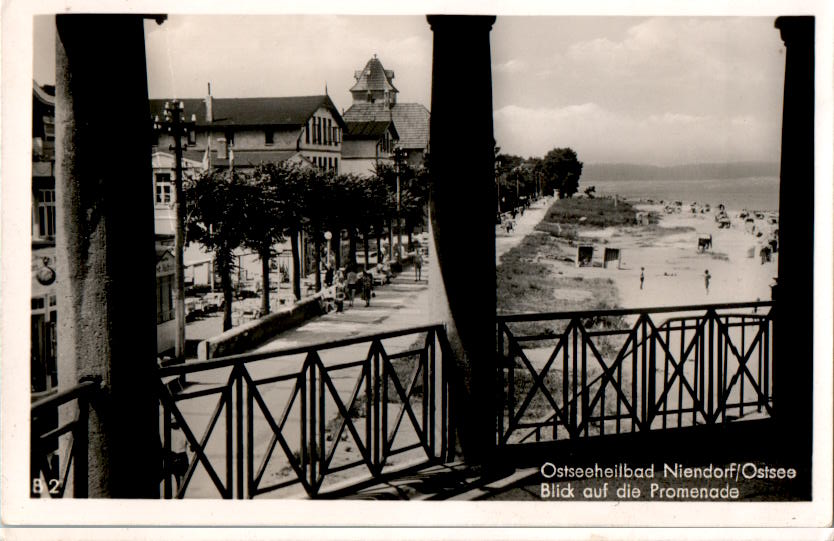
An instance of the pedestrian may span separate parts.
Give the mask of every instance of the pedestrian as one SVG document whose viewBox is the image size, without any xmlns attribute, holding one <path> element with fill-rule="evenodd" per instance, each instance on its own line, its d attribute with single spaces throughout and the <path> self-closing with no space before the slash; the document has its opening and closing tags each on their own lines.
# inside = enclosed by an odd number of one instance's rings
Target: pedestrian
<svg viewBox="0 0 834 541">
<path fill-rule="evenodd" d="M 711 276 L 708 270 L 705 270 L 704 279 L 705 284 L 705 288 L 707 295 L 709 292 L 709 287 Z"/>
<path fill-rule="evenodd" d="M 328 265 L 325 272 L 325 287 L 329 287 L 333 285 L 334 274 L 334 270 L 333 266 L 332 266 L 328 264 Z"/>
<path fill-rule="evenodd" d="M 644 267 L 641 267 L 640 280 L 640 288 L 642 291 L 643 287 L 645 278 L 644 271 Z"/>
<path fill-rule="evenodd" d="M 370 300 L 372 295 L 373 283 L 373 278 L 369 271 L 365 269 L 362 274 L 361 281 L 362 294 L 362 298 L 366 303 L 367 308 L 370 304 Z"/>
<path fill-rule="evenodd" d="M 423 263 L 421 251 L 417 250 L 415 253 L 414 265 L 415 273 L 415 282 L 421 280 L 421 271 Z"/>
<path fill-rule="evenodd" d="M 346 285 L 344 275 L 341 270 L 337 270 L 335 278 L 335 298 L 336 312 L 341 314 L 344 310 L 345 290 Z"/>
<path fill-rule="evenodd" d="M 347 289 L 347 294 L 349 302 L 349 306 L 353 306 L 354 299 L 356 292 L 359 277 L 358 276 L 353 266 L 350 266 L 348 270 L 346 281 Z"/>
</svg>

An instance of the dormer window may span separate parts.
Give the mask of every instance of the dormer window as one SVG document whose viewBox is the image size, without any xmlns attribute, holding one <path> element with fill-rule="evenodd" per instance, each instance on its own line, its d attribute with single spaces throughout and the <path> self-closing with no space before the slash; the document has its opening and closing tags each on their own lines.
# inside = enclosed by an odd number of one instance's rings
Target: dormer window
<svg viewBox="0 0 834 541">
<path fill-rule="evenodd" d="M 268 128 L 265 132 L 265 144 L 268 145 L 273 145 L 274 143 L 274 131 Z"/>
</svg>

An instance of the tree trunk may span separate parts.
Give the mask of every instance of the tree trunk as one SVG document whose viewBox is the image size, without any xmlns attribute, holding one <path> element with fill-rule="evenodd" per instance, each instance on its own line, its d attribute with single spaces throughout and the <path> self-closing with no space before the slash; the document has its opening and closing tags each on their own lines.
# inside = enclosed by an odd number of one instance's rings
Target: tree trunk
<svg viewBox="0 0 834 541">
<path fill-rule="evenodd" d="M 394 258 L 393 245 L 394 247 L 393 226 L 393 220 L 389 216 L 388 221 L 388 233 L 389 239 L 388 254 L 388 258 L 389 262 L 393 262 Z"/>
<path fill-rule="evenodd" d="M 368 230 L 367 226 L 363 231 L 363 238 L 364 260 L 364 268 L 367 269 L 369 268 L 369 251 Z"/>
<path fill-rule="evenodd" d="M 267 242 L 261 247 L 260 256 L 262 263 L 262 286 L 263 290 L 262 295 L 262 303 L 261 314 L 262 316 L 270 313 L 270 303 L 269 292 L 270 284 L 269 280 L 270 262 L 270 256 L 271 248 Z"/>
<path fill-rule="evenodd" d="M 295 299 L 297 301 L 301 300 L 300 264 L 299 241 L 299 233 L 297 229 L 293 228 L 290 232 L 292 259 L 292 288 Z"/>
<path fill-rule="evenodd" d="M 230 251 L 222 250 L 217 252 L 216 259 L 219 267 L 221 278 L 221 287 L 224 297 L 223 320 L 223 332 L 232 328 L 232 311 L 233 293 L 231 271 L 232 273 L 232 260 L 233 256 Z"/>
<path fill-rule="evenodd" d="M 321 275 L 320 271 L 321 253 L 321 244 L 320 240 L 321 236 L 320 229 L 320 225 L 316 224 L 314 227 L 313 234 L 314 258 L 315 288 L 316 292 L 321 291 Z"/>
<path fill-rule="evenodd" d="M 381 237 L 382 233 L 380 228 L 375 227 L 376 231 L 376 239 L 377 259 L 377 263 L 380 263 L 382 258 Z"/>
<path fill-rule="evenodd" d="M 349 266 L 356 266 L 356 242 L 355 231 L 352 227 L 348 229 L 349 237 L 349 249 L 348 260 Z"/>
<path fill-rule="evenodd" d="M 331 249 L 334 253 L 335 263 L 336 270 L 337 269 L 341 268 L 341 230 L 338 228 L 334 228 L 334 232 L 331 241 Z"/>
</svg>

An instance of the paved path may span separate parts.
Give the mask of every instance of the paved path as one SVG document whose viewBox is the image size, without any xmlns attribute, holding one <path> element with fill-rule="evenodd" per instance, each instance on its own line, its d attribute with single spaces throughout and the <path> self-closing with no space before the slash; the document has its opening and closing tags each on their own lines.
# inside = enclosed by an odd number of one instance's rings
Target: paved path
<svg viewBox="0 0 834 541">
<path fill-rule="evenodd" d="M 383 286 L 377 286 L 369 307 L 358 297 L 354 301 L 354 306 L 350 308 L 346 302 L 344 313 L 333 312 L 313 319 L 293 329 L 287 331 L 258 347 L 255 351 L 267 351 L 300 346 L 353 337 L 359 335 L 379 333 L 428 323 L 428 280 L 427 273 L 428 265 L 424 265 L 421 281 L 415 281 L 413 268 L 407 268 L 401 273 L 394 277 L 391 283 Z"/>
<path fill-rule="evenodd" d="M 512 232 L 507 233 L 506 229 L 496 225 L 496 265 L 500 264 L 500 260 L 502 255 L 521 242 L 523 238 L 533 231 L 535 227 L 542 219 L 552 203 L 553 198 L 544 198 L 532 203 L 530 209 L 525 210 L 524 215 L 517 215 Z"/>
</svg>

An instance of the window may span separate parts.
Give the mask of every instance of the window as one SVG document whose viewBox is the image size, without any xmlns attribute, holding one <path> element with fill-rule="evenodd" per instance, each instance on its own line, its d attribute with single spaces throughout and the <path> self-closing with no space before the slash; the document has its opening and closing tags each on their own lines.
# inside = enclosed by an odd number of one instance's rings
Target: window
<svg viewBox="0 0 834 541">
<path fill-rule="evenodd" d="M 234 144 L 234 132 L 230 130 L 226 132 L 226 140 L 228 145 L 233 146 Z"/>
<path fill-rule="evenodd" d="M 337 157 L 335 158 L 334 159 L 334 168 L 336 171 L 334 172 L 338 173 L 338 157 Z"/>
<path fill-rule="evenodd" d="M 332 158 L 328 158 L 328 170 L 332 169 L 333 167 L 333 165 Z"/>
<path fill-rule="evenodd" d="M 332 121 L 331 119 L 327 119 L 326 130 L 327 143 L 328 145 L 332 144 Z"/>
<path fill-rule="evenodd" d="M 167 205 L 173 203 L 173 186 L 170 173 L 157 173 L 155 176 L 155 184 L 156 204 L 165 204 Z"/>
<path fill-rule="evenodd" d="M 187 144 L 190 145 L 195 145 L 196 143 L 196 132 L 193 128 L 188 131 Z"/>
<path fill-rule="evenodd" d="M 55 189 L 39 189 L 37 206 L 38 222 L 39 227 L 38 231 L 40 238 L 55 237 Z"/>
<path fill-rule="evenodd" d="M 306 123 L 305 130 L 305 142 L 310 145 L 310 139 L 311 123 L 309 119 Z"/>
<path fill-rule="evenodd" d="M 317 119 L 316 138 L 316 142 L 319 144 L 323 143 L 322 142 L 322 119 L 318 118 L 320 119 Z"/>
<path fill-rule="evenodd" d="M 270 129 L 269 129 L 265 131 L 265 144 L 268 145 L 273 145 L 274 143 L 274 132 Z"/>
</svg>

